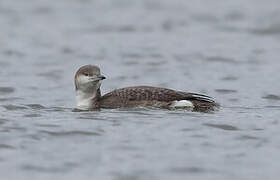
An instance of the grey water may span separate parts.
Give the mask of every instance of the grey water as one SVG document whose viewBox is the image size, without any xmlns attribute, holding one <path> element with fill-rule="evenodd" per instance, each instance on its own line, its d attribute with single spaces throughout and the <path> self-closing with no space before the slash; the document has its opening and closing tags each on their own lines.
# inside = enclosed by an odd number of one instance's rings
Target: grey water
<svg viewBox="0 0 280 180">
<path fill-rule="evenodd" d="M 279 178 L 280 158 L 280 81 L 280 0 L 234 0 L 230 1 L 210 0 L 206 1 L 192 0 L 64 0 L 57 1 L 43 0 L 1 0 L 0 5 L 0 171 L 2 180 L 35 179 L 64 179 L 71 180 L 82 179 L 139 180 L 158 179 L 163 180 L 178 179 L 217 180 L 231 179 L 258 180 Z M 79 67 L 86 64 L 92 64 L 100 66 L 102 72 L 107 78 L 102 85 L 102 94 L 121 87 L 136 85 L 150 85 L 206 94 L 215 98 L 221 105 L 220 110 L 209 113 L 192 112 L 184 110 L 164 110 L 148 108 L 121 109 L 86 112 L 72 112 L 75 107 L 74 74 Z"/>
</svg>

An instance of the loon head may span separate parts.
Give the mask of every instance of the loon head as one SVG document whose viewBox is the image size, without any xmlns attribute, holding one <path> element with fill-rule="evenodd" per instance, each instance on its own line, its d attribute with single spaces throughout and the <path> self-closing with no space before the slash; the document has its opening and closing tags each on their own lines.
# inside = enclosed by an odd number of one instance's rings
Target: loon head
<svg viewBox="0 0 280 180">
<path fill-rule="evenodd" d="M 99 95 L 100 95 L 100 91 L 101 81 L 105 79 L 105 78 L 100 72 L 100 68 L 96 66 L 92 65 L 86 65 L 81 67 L 80 67 L 76 73 L 75 78 L 76 97 L 78 110 L 79 109 L 88 109 L 92 108 L 94 99 Z"/>
</svg>

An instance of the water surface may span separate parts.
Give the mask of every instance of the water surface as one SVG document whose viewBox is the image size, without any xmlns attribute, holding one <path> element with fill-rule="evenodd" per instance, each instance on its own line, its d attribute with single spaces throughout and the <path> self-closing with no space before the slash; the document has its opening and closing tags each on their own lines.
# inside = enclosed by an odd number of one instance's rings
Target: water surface
<svg viewBox="0 0 280 180">
<path fill-rule="evenodd" d="M 111 179 L 116 180 L 161 179 L 245 179 L 275 179 L 279 176 L 280 146 L 279 117 L 280 103 L 279 64 L 280 38 L 280 2 L 276 0 L 261 1 L 255 0 L 222 2 L 217 0 L 206 1 L 188 0 L 143 0 L 139 1 L 123 0 L 106 0 L 102 1 L 80 0 L 63 0 L 59 1 L 37 0 L 22 1 L 12 0 L 3 0 L 0 5 L 0 116 L 0 168 L 1 176 L 6 179 Z M 87 64 L 94 64 L 100 66 L 103 74 L 107 77 L 102 86 L 102 93 L 121 87 L 137 85 L 150 85 L 207 94 L 214 97 L 222 106 L 219 111 L 210 113 L 200 113 L 181 110 L 173 111 L 145 108 L 94 111 L 90 112 L 72 112 L 75 107 L 74 74 L 78 67 Z"/>
</svg>

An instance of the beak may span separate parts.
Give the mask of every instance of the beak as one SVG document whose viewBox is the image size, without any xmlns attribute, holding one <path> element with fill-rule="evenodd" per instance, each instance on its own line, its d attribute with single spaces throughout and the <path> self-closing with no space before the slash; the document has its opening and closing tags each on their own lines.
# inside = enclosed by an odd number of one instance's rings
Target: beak
<svg viewBox="0 0 280 180">
<path fill-rule="evenodd" d="M 107 78 L 106 77 L 102 75 L 100 75 L 96 78 L 99 78 L 99 80 L 103 80 Z"/>
<path fill-rule="evenodd" d="M 106 79 L 106 77 L 102 75 L 101 75 L 96 76 L 98 77 L 92 78 L 91 79 L 93 82 L 102 80 Z"/>
</svg>

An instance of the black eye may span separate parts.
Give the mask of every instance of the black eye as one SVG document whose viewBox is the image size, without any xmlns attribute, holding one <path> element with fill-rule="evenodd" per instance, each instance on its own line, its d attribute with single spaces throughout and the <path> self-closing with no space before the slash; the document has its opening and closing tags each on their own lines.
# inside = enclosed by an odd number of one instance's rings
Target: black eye
<svg viewBox="0 0 280 180">
<path fill-rule="evenodd" d="M 88 76 L 89 76 L 89 73 L 86 73 L 83 75 Z"/>
</svg>

